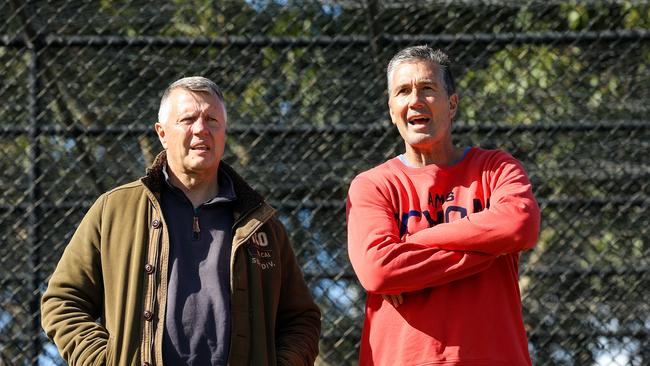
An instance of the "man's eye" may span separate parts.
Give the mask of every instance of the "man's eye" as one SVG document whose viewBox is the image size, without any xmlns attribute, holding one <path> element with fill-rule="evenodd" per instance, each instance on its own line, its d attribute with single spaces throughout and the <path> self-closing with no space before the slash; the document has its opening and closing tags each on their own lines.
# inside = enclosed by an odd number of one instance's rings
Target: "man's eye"
<svg viewBox="0 0 650 366">
<path fill-rule="evenodd" d="M 406 88 L 401 88 L 403 89 L 399 89 L 397 93 L 398 95 L 402 95 L 407 94 L 411 91 L 410 90 Z"/>
</svg>

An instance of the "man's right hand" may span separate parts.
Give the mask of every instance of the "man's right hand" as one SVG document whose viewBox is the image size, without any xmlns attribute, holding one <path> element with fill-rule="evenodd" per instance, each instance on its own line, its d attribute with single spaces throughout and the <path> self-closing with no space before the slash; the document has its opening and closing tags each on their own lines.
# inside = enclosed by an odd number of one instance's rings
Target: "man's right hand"
<svg viewBox="0 0 650 366">
<path fill-rule="evenodd" d="M 402 294 L 394 294 L 396 295 L 389 294 L 385 294 L 381 296 L 385 299 L 383 300 L 390 302 L 396 309 L 399 305 L 403 304 L 403 298 Z"/>
</svg>

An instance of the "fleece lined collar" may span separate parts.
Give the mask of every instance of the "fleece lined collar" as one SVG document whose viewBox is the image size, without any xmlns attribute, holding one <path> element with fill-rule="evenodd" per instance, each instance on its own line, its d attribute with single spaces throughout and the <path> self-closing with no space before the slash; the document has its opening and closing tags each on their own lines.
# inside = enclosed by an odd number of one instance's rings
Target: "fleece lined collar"
<svg viewBox="0 0 650 366">
<path fill-rule="evenodd" d="M 258 207 L 264 203 L 264 198 L 245 182 L 243 178 L 236 173 L 233 168 L 221 160 L 219 169 L 224 171 L 231 179 L 237 199 L 234 203 L 234 212 L 244 214 Z M 141 182 L 153 192 L 158 195 L 161 191 L 165 182 L 165 177 L 163 170 L 167 164 L 166 151 L 162 150 L 156 157 L 152 165 L 148 168 L 145 176 L 141 178 Z"/>
</svg>

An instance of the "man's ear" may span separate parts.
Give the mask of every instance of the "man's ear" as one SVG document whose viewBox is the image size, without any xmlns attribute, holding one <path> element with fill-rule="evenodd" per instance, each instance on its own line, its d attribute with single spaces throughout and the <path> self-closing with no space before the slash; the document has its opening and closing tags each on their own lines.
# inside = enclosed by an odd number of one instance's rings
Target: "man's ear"
<svg viewBox="0 0 650 366">
<path fill-rule="evenodd" d="M 391 123 L 395 125 L 395 119 L 393 117 L 393 113 L 392 109 L 390 105 L 390 97 L 387 103 L 388 105 L 389 118 L 390 116 Z"/>
<path fill-rule="evenodd" d="M 450 118 L 453 119 L 457 113 L 458 107 L 459 98 L 457 93 L 453 93 L 449 98 L 449 102 L 448 100 L 450 113 Z"/>
<path fill-rule="evenodd" d="M 154 124 L 155 130 L 160 141 L 164 149 L 167 149 L 166 138 L 164 125 L 162 123 L 158 122 Z"/>
</svg>

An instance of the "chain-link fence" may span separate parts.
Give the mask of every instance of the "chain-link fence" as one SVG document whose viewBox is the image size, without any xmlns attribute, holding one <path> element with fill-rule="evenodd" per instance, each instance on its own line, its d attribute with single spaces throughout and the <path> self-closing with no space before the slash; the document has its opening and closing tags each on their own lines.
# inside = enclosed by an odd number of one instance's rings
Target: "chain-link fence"
<svg viewBox="0 0 650 366">
<path fill-rule="evenodd" d="M 347 259 L 344 200 L 352 176 L 401 152 L 404 145 L 388 119 L 384 68 L 389 58 L 403 46 L 426 43 L 446 50 L 453 56 L 462 106 L 454 128 L 457 144 L 504 148 L 525 163 L 542 210 L 543 225 L 537 249 L 522 256 L 521 287 L 530 352 L 536 365 L 650 365 L 650 250 L 648 209 L 650 200 L 650 5 L 646 2 L 618 1 L 547 1 L 543 2 L 439 1 L 176 0 L 152 2 L 141 0 L 12 0 L 0 2 L 0 240 L 0 361 L 10 365 L 55 365 L 63 363 L 40 329 L 39 299 L 48 278 L 84 212 L 101 192 L 141 176 L 160 147 L 152 128 L 161 91 L 178 77 L 199 74 L 214 79 L 225 91 L 230 119 L 227 160 L 279 209 L 307 279 L 324 315 L 319 365 L 356 365 L 365 296 Z"/>
</svg>

